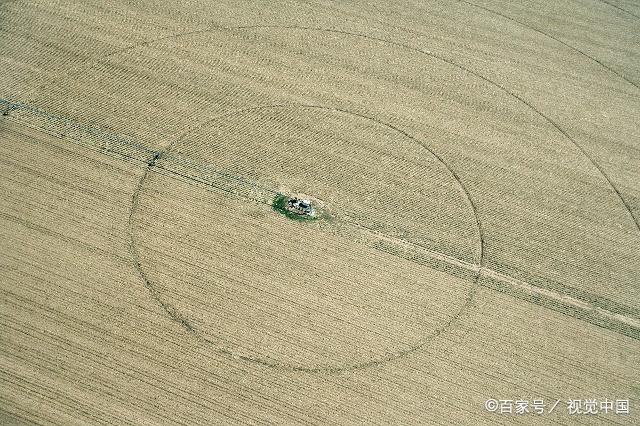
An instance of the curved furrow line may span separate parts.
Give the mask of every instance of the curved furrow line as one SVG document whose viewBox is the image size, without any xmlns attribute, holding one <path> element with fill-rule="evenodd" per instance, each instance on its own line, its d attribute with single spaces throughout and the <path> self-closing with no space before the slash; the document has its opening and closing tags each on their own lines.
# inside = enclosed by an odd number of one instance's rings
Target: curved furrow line
<svg viewBox="0 0 640 426">
<path fill-rule="evenodd" d="M 476 4 L 467 0 L 457 0 L 460 2 L 488 12 L 518 24 L 530 30 L 538 33 L 557 42 L 592 61 L 596 63 L 605 69 L 628 83 L 638 89 L 640 89 L 640 85 L 626 77 L 626 76 L 607 65 L 600 60 L 592 56 L 572 45 L 548 33 L 541 30 L 516 19 L 494 10 L 487 7 Z"/>
<path fill-rule="evenodd" d="M 192 126 L 177 138 L 164 146 L 147 165 L 144 173 L 140 179 L 133 194 L 131 207 L 128 218 L 129 227 L 130 251 L 134 261 L 134 265 L 145 286 L 171 319 L 182 326 L 188 332 L 196 338 L 215 346 L 217 351 L 222 354 L 267 367 L 307 373 L 337 373 L 357 370 L 371 367 L 408 356 L 424 347 L 428 343 L 454 326 L 456 321 L 470 309 L 480 286 L 481 269 L 484 264 L 484 237 L 476 206 L 470 196 L 469 192 L 453 169 L 442 160 L 439 156 L 423 143 L 403 130 L 375 118 L 345 110 L 314 105 L 297 105 L 304 107 L 326 109 L 354 115 L 373 121 L 383 126 L 393 129 L 425 149 L 448 170 L 466 196 L 473 213 L 478 229 L 479 246 L 478 251 L 479 265 L 475 265 L 456 259 L 450 262 L 451 257 L 441 253 L 436 253 L 435 259 L 449 263 L 457 267 L 461 266 L 473 272 L 474 276 L 471 288 L 458 311 L 433 333 L 403 350 L 389 354 L 381 359 L 375 359 L 360 363 L 336 367 L 328 366 L 307 367 L 273 362 L 265 359 L 236 354 L 225 348 L 221 348 L 212 341 L 199 333 L 175 308 L 164 301 L 140 263 L 134 235 L 134 216 L 138 206 L 139 198 L 148 175 L 157 164 L 157 160 L 167 156 L 171 156 L 170 151 L 177 143 L 191 133 L 218 119 L 245 111 L 284 107 L 289 105 L 267 105 L 263 106 L 252 107 L 216 116 Z"/>
<path fill-rule="evenodd" d="M 627 10 L 608 1 L 604 0 L 596 0 L 618 10 L 631 16 L 637 19 L 640 19 L 640 16 L 633 13 Z"/>
</svg>

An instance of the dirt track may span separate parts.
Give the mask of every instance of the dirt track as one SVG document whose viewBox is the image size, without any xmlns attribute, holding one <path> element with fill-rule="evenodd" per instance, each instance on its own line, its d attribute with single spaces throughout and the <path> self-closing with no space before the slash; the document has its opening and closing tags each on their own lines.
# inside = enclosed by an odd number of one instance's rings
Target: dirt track
<svg viewBox="0 0 640 426">
<path fill-rule="evenodd" d="M 0 340 L 0 424 L 213 424 L 217 423 L 412 424 L 637 424 L 640 420 L 640 171 L 640 5 L 629 0 L 522 3 L 453 1 L 395 5 L 304 2 L 277 4 L 254 2 L 141 2 L 108 8 L 97 2 L 47 2 L 14 0 L 0 4 L 0 174 Z M 328 216 L 313 222 L 295 222 L 272 210 L 270 203 L 277 193 L 304 193 L 325 204 Z M 484 403 L 488 398 L 562 401 L 554 413 L 517 415 L 487 412 Z M 567 399 L 630 399 L 631 414 L 568 415 Z"/>
</svg>

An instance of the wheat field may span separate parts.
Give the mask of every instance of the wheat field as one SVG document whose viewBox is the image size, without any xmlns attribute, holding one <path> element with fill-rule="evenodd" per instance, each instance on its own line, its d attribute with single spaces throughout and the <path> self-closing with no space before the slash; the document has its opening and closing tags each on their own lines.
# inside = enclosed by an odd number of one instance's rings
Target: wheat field
<svg viewBox="0 0 640 426">
<path fill-rule="evenodd" d="M 0 3 L 0 424 L 26 424 L 338 424 L 640 424 L 640 3 L 631 0 L 359 2 L 307 1 L 183 1 L 7 0 Z M 273 207 L 281 196 L 308 198 L 319 213 L 311 220 L 297 220 Z"/>
</svg>

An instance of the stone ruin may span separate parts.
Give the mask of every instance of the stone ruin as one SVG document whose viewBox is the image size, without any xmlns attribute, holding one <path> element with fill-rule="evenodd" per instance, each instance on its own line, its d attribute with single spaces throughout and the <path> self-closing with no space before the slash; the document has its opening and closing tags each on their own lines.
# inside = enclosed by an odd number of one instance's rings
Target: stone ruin
<svg viewBox="0 0 640 426">
<path fill-rule="evenodd" d="M 314 212 L 312 205 L 310 200 L 297 198 L 298 197 L 292 197 L 287 200 L 287 209 L 292 212 L 304 216 L 313 216 Z"/>
</svg>

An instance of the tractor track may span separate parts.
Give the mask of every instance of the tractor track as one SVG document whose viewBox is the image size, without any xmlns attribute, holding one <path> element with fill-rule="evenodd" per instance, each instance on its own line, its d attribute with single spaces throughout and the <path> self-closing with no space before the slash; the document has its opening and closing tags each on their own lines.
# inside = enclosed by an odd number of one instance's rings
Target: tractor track
<svg viewBox="0 0 640 426">
<path fill-rule="evenodd" d="M 454 325 L 458 317 L 472 308 L 475 296 L 480 286 L 489 289 L 554 310 L 640 341 L 640 317 L 630 308 L 621 307 L 621 312 L 609 310 L 561 292 L 524 281 L 485 267 L 482 262 L 470 262 L 397 238 L 391 238 L 361 226 L 366 231 L 393 248 L 390 253 L 406 259 L 416 261 L 416 254 L 429 259 L 426 264 L 457 275 L 467 274 L 473 282 L 472 289 L 459 313 L 434 335 L 410 349 L 387 359 L 376 360 L 357 365 L 351 365 L 338 368 L 308 368 L 292 366 L 285 366 L 246 357 L 235 357 L 270 367 L 307 372 L 324 372 L 331 373 L 365 368 L 411 354 Z M 224 179 L 249 185 L 254 184 L 242 177 L 219 171 L 209 165 L 200 164 L 167 152 L 149 149 L 135 142 L 103 130 L 62 117 L 58 117 L 36 108 L 23 104 L 0 99 L 0 104 L 4 104 L 9 112 L 17 110 L 39 118 L 45 122 L 39 126 L 8 113 L 3 118 L 68 140 L 103 154 L 122 158 L 139 164 L 146 169 L 133 196 L 130 222 L 137 203 L 138 195 L 147 175 L 152 172 L 158 172 L 191 185 L 197 185 L 212 191 L 224 191 L 237 196 L 243 196 L 236 191 L 228 190 L 223 184 L 203 178 L 202 170 L 214 170 Z M 169 317 L 191 334 L 197 334 L 189 321 L 161 298 L 142 270 L 132 238 L 131 247 L 132 263 L 140 274 L 153 299 L 163 307 Z M 182 173 L 172 169 L 170 165 L 172 161 L 184 163 L 181 167 L 192 168 L 193 173 Z M 86 137 L 72 138 L 60 130 L 74 128 Z M 251 201 L 268 203 L 274 191 L 268 190 L 265 200 L 253 199 Z"/>
</svg>

